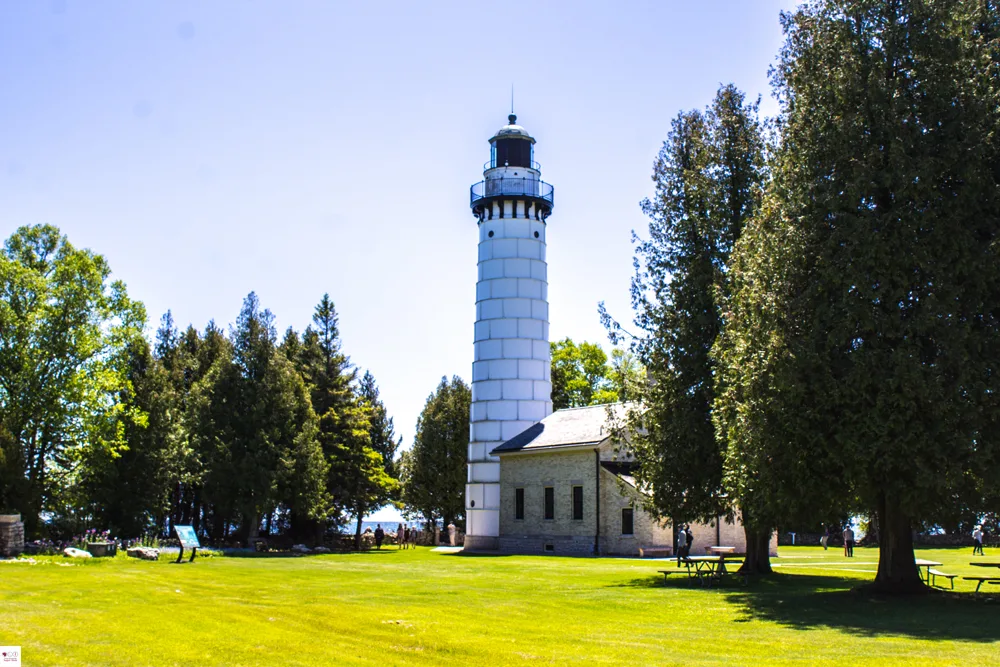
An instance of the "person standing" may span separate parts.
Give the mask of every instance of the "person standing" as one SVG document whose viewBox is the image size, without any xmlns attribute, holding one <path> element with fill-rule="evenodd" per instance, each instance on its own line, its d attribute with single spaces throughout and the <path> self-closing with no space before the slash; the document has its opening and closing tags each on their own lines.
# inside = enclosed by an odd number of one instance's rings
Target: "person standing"
<svg viewBox="0 0 1000 667">
<path fill-rule="evenodd" d="M 843 533 L 845 557 L 853 557 L 854 532 L 849 524 L 844 530 Z"/>
<path fill-rule="evenodd" d="M 984 555 L 983 548 L 983 534 L 981 526 L 977 525 L 973 531 L 974 547 L 973 555 Z"/>
<path fill-rule="evenodd" d="M 380 524 L 377 524 L 376 530 L 374 532 L 374 536 L 377 550 L 380 550 L 385 534 Z"/>
<path fill-rule="evenodd" d="M 820 540 L 822 546 L 824 550 L 828 550 L 828 543 L 830 535 L 829 527 L 824 524 L 824 533 Z"/>
<path fill-rule="evenodd" d="M 690 557 L 691 548 L 693 544 L 693 535 L 690 529 L 690 524 L 685 527 L 685 557 Z"/>
<path fill-rule="evenodd" d="M 405 541 L 404 528 L 402 523 L 399 523 L 397 529 L 396 534 L 396 538 L 397 549 L 404 548 L 405 546 Z"/>
</svg>

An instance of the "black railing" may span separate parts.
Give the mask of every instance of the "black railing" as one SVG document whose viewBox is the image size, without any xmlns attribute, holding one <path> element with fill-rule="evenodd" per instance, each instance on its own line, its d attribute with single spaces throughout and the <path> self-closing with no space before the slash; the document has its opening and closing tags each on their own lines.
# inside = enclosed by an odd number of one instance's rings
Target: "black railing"
<svg viewBox="0 0 1000 667">
<path fill-rule="evenodd" d="M 539 180 L 527 178 L 498 178 L 482 181 L 471 186 L 470 191 L 470 205 L 474 205 L 478 201 L 485 198 L 508 196 L 524 196 L 536 198 L 548 202 L 550 206 L 554 204 L 554 189 L 552 185 Z"/>
</svg>

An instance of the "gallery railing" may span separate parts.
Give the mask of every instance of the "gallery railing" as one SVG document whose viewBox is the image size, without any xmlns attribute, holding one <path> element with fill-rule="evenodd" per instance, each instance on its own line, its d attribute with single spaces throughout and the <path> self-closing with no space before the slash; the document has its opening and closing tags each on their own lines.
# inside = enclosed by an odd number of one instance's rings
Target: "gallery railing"
<svg viewBox="0 0 1000 667">
<path fill-rule="evenodd" d="M 536 179 L 524 178 L 499 178 L 485 180 L 470 186 L 470 205 L 474 205 L 478 201 L 485 198 L 508 196 L 525 196 L 540 199 L 548 202 L 550 206 L 554 204 L 554 189 L 552 185 Z"/>
</svg>

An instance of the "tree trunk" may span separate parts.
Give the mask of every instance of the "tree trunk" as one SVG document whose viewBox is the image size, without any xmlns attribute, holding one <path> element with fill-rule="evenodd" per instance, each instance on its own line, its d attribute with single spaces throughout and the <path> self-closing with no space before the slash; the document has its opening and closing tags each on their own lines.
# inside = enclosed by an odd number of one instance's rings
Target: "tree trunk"
<svg viewBox="0 0 1000 667">
<path fill-rule="evenodd" d="M 202 528 L 202 523 L 201 519 L 202 515 L 201 508 L 201 491 L 198 487 L 194 492 L 192 515 L 192 524 L 197 534 L 200 533 Z"/>
<path fill-rule="evenodd" d="M 253 510 L 250 515 L 247 524 L 246 540 L 245 542 L 246 546 L 251 546 L 255 543 L 259 536 L 260 522 L 260 518 L 259 513 L 255 510 Z"/>
<path fill-rule="evenodd" d="M 360 551 L 362 544 L 361 545 L 362 526 L 362 521 L 364 513 L 363 508 L 358 508 L 356 512 L 357 520 L 356 530 L 355 535 L 355 549 Z"/>
<path fill-rule="evenodd" d="M 921 579 L 914 557 L 911 520 L 909 516 L 904 513 L 897 503 L 881 494 L 879 499 L 877 512 L 879 531 L 879 560 L 876 578 L 870 589 L 876 592 L 893 594 L 922 593 L 928 590 Z"/>
<path fill-rule="evenodd" d="M 745 575 L 760 575 L 773 574 L 770 562 L 769 546 L 772 533 L 772 529 L 764 529 L 743 523 L 746 543 L 746 555 L 743 563 L 737 573 Z"/>
</svg>

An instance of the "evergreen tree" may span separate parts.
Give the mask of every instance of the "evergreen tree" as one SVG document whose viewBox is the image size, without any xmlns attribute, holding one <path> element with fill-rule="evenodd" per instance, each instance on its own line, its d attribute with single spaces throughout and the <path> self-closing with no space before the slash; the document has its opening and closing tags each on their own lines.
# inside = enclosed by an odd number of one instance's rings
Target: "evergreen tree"
<svg viewBox="0 0 1000 667">
<path fill-rule="evenodd" d="M 875 511 L 880 551 L 875 587 L 888 591 L 923 590 L 914 560 L 911 531 L 915 521 L 937 517 L 959 505 L 980 506 L 984 479 L 997 479 L 996 408 L 1000 279 L 998 257 L 998 149 L 997 5 L 979 1 L 812 0 L 783 18 L 786 40 L 774 78 L 782 102 L 781 141 L 765 206 L 738 243 L 733 264 L 734 291 L 723 349 L 721 411 L 730 443 L 727 467 L 740 492 L 756 499 L 757 510 L 777 520 L 800 520 L 853 503 L 855 509 Z"/>
<path fill-rule="evenodd" d="M 464 523 L 464 495 L 467 472 L 467 455 L 471 401 L 471 391 L 461 378 L 454 376 L 450 382 L 443 377 L 435 392 L 429 396 L 418 420 L 414 445 L 403 459 L 403 502 L 410 511 L 422 515 L 428 523 L 441 519 L 445 525 L 452 522 L 459 524 Z"/>
<path fill-rule="evenodd" d="M 642 203 L 649 220 L 649 239 L 638 243 L 631 299 L 641 335 L 632 339 L 632 348 L 648 375 L 629 389 L 635 400 L 627 410 L 626 427 L 638 467 L 637 478 L 651 489 L 650 509 L 657 515 L 680 523 L 696 520 L 711 520 L 734 511 L 739 498 L 726 493 L 723 481 L 725 438 L 717 437 L 713 417 L 716 369 L 711 351 L 725 324 L 721 303 L 727 291 L 727 277 L 730 255 L 747 219 L 756 211 L 764 172 L 764 144 L 755 104 L 748 104 L 740 90 L 723 85 L 709 109 L 679 113 L 654 166 L 655 197 Z M 760 525 L 745 508 L 742 514 L 749 549 L 744 571 L 768 572 L 769 525 Z M 621 328 L 603 313 L 614 343 L 621 337 Z"/>
<path fill-rule="evenodd" d="M 373 449 L 372 420 L 378 418 L 377 410 L 362 397 L 354 385 L 358 373 L 342 351 L 336 309 L 328 294 L 324 294 L 314 313 L 312 326 L 303 333 L 300 344 L 293 344 L 287 336 L 284 346 L 287 350 L 297 349 L 297 364 L 309 388 L 313 407 L 319 417 L 317 437 L 328 466 L 326 485 L 330 505 L 326 515 L 339 523 L 349 514 L 357 519 L 355 542 L 357 549 L 361 544 L 361 521 L 366 513 L 385 503 L 395 490 L 397 484 L 387 472 L 381 453 Z M 298 532 L 317 530 L 318 526 L 299 521 Z"/>
<path fill-rule="evenodd" d="M 394 428 L 393 420 L 388 413 L 380 397 L 380 393 L 374 377 L 370 372 L 366 371 L 361 380 L 359 388 L 360 397 L 371 409 L 370 426 L 369 430 L 372 449 L 380 455 L 383 467 L 389 477 L 396 477 L 396 454 L 402 442 L 401 437 L 397 439 Z"/>
<path fill-rule="evenodd" d="M 180 416 L 176 410 L 177 398 L 170 383 L 169 375 L 161 362 L 153 356 L 147 341 L 137 340 L 130 343 L 123 356 L 124 372 L 129 382 L 119 393 L 119 403 L 127 408 L 120 419 L 125 446 L 118 450 L 99 449 L 89 452 L 81 475 L 81 503 L 93 525 L 107 528 L 119 537 L 138 537 L 163 526 L 170 509 L 173 490 L 185 478 L 188 455 Z"/>
<path fill-rule="evenodd" d="M 241 539 L 257 538 L 261 520 L 281 507 L 310 518 L 322 518 L 326 508 L 325 490 L 322 482 L 328 468 L 315 437 L 316 421 L 305 385 L 291 364 L 277 348 L 272 314 L 267 310 L 261 310 L 256 294 L 250 293 L 230 336 L 232 357 L 218 359 L 204 379 L 197 406 L 197 434 L 208 457 L 204 486 L 205 499 L 213 506 L 215 536 L 226 535 L 229 524 L 239 522 Z"/>
</svg>

